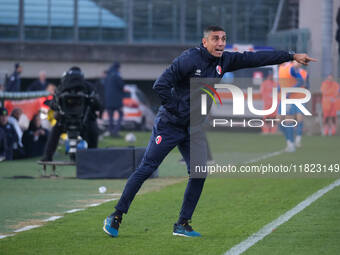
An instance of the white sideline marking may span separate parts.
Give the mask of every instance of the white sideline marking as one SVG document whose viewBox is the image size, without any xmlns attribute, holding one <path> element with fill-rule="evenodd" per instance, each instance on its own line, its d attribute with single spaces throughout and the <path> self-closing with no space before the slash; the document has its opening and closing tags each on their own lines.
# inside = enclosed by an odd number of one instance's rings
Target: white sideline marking
<svg viewBox="0 0 340 255">
<path fill-rule="evenodd" d="M 120 196 L 123 194 L 119 193 L 105 193 L 101 195 L 112 196 Z"/>
<path fill-rule="evenodd" d="M 45 222 L 54 221 L 63 217 L 64 216 L 52 216 L 48 218 L 42 221 Z"/>
<path fill-rule="evenodd" d="M 340 186 L 340 178 L 331 184 L 319 190 L 310 196 L 293 208 L 285 213 L 275 220 L 270 223 L 266 225 L 257 232 L 253 234 L 245 240 L 228 250 L 224 255 L 237 255 L 241 254 L 268 235 L 279 226 L 284 223 L 303 210 L 318 199 L 328 192 L 335 188 L 335 187 Z"/>
<path fill-rule="evenodd" d="M 264 155 L 257 158 L 252 159 L 248 161 L 244 162 L 244 164 L 248 164 L 257 162 L 263 160 L 267 159 L 274 156 L 277 156 L 285 152 L 285 150 L 281 150 L 281 151 L 272 152 Z"/>
<path fill-rule="evenodd" d="M 117 200 L 119 198 L 113 198 L 111 199 L 107 199 L 102 202 L 108 202 Z"/>
<path fill-rule="evenodd" d="M 67 213 L 75 213 L 76 212 L 86 210 L 83 208 L 80 208 L 76 209 L 72 209 L 64 212 Z"/>
<path fill-rule="evenodd" d="M 10 234 L 8 235 L 0 235 L 0 239 L 2 239 L 10 236 L 14 236 L 14 234 Z"/>
<path fill-rule="evenodd" d="M 100 205 L 100 203 L 95 203 L 91 204 L 88 204 L 87 207 L 95 207 Z"/>
<path fill-rule="evenodd" d="M 14 231 L 16 233 L 25 231 L 33 229 L 42 226 L 40 225 L 29 225 L 31 226 L 26 226 L 22 228 L 18 229 Z"/>
<path fill-rule="evenodd" d="M 113 198 L 111 199 L 107 199 L 100 203 L 98 203 L 88 204 L 87 207 L 95 207 L 101 205 L 103 203 L 112 201 L 117 200 L 117 198 Z"/>
</svg>

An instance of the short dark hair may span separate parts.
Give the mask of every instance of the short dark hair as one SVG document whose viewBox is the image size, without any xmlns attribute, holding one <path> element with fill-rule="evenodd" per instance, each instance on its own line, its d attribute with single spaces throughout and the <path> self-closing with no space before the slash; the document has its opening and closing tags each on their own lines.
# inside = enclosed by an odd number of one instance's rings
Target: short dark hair
<svg viewBox="0 0 340 255">
<path fill-rule="evenodd" d="M 81 71 L 80 67 L 76 66 L 73 66 L 68 70 L 72 71 L 76 71 L 81 72 Z"/>
<path fill-rule="evenodd" d="M 214 32 L 221 31 L 225 32 L 225 31 L 222 27 L 215 25 L 211 25 L 213 26 L 209 26 L 205 28 L 203 33 L 204 37 L 207 37 L 210 32 Z"/>
</svg>

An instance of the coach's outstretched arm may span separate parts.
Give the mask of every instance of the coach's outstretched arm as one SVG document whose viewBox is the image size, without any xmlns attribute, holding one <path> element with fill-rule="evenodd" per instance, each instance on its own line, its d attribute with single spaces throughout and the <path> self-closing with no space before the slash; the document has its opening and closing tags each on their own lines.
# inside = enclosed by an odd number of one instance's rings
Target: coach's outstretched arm
<svg viewBox="0 0 340 255">
<path fill-rule="evenodd" d="M 248 68 L 279 64 L 290 61 L 294 60 L 301 64 L 306 65 L 311 61 L 315 62 L 317 60 L 309 57 L 307 54 L 291 54 L 285 51 L 260 51 L 258 52 L 250 52 L 238 53 L 224 52 L 223 57 L 224 60 L 223 63 L 224 70 L 232 71 L 244 68 Z"/>
</svg>

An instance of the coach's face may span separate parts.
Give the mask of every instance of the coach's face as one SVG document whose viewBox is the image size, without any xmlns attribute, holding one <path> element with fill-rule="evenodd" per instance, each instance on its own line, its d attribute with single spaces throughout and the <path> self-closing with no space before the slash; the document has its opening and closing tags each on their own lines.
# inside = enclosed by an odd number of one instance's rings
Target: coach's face
<svg viewBox="0 0 340 255">
<path fill-rule="evenodd" d="M 208 35 L 208 36 L 203 38 L 202 40 L 203 46 L 207 49 L 210 54 L 216 57 L 221 57 L 223 53 L 224 49 L 226 45 L 226 33 L 223 31 L 211 31 Z"/>
</svg>

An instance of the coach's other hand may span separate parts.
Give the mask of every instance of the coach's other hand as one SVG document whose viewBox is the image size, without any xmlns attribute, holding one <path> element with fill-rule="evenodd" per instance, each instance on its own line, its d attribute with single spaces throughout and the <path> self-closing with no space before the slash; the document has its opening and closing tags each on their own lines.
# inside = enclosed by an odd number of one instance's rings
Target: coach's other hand
<svg viewBox="0 0 340 255">
<path fill-rule="evenodd" d="M 301 64 L 306 65 L 308 65 L 309 62 L 317 62 L 317 59 L 312 58 L 310 57 L 306 54 L 294 54 L 294 60 Z"/>
</svg>

